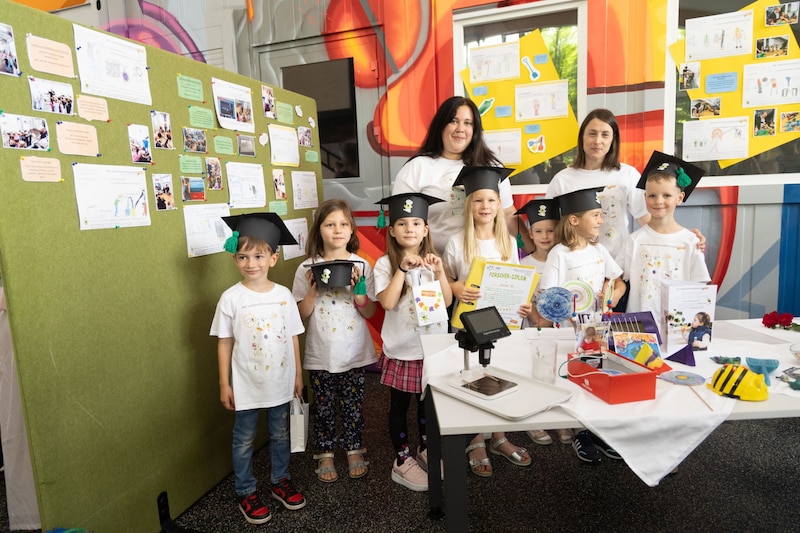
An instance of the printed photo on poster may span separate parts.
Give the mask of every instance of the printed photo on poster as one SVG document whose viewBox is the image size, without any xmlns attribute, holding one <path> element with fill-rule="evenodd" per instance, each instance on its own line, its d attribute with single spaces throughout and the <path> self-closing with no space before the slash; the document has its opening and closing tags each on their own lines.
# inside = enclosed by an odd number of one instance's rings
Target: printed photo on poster
<svg viewBox="0 0 800 533">
<path fill-rule="evenodd" d="M 795 132 L 800 131 L 800 110 L 792 110 L 794 111 L 781 112 L 780 117 L 780 132 Z"/>
<path fill-rule="evenodd" d="M 33 111 L 40 111 L 68 115 L 73 114 L 74 95 L 72 86 L 69 84 L 57 82 L 40 78 L 28 77 L 32 107 Z"/>
<path fill-rule="evenodd" d="M 207 157 L 205 159 L 207 182 L 207 188 L 210 190 L 222 190 L 222 172 L 220 160 L 215 157 Z"/>
<path fill-rule="evenodd" d="M 756 39 L 756 51 L 755 55 L 756 59 L 771 58 L 784 56 L 788 55 L 788 48 L 790 40 L 790 35 L 782 35 L 766 38 Z"/>
<path fill-rule="evenodd" d="M 184 145 L 184 150 L 188 152 L 207 153 L 207 139 L 205 130 L 183 127 Z"/>
<path fill-rule="evenodd" d="M 243 135 L 237 135 L 238 153 L 239 156 L 256 157 L 255 145 L 256 147 L 255 137 L 251 136 Z"/>
<path fill-rule="evenodd" d="M 773 26 L 791 24 L 797 23 L 798 19 L 798 13 L 800 10 L 800 2 L 789 2 L 776 5 L 765 7 L 765 26 Z"/>
<path fill-rule="evenodd" d="M 262 98 L 264 117 L 269 118 L 275 119 L 275 98 L 273 88 L 265 85 L 261 85 L 262 94 Z"/>
<path fill-rule="evenodd" d="M 47 150 L 49 147 L 49 142 L 50 138 L 46 120 L 38 117 L 2 113 L 0 116 L 0 132 L 2 135 L 2 146 L 6 148 L 36 150 Z"/>
<path fill-rule="evenodd" d="M 273 181 L 275 197 L 278 200 L 286 200 L 286 190 L 284 174 L 284 169 L 273 169 L 272 173 L 273 175 Z"/>
<path fill-rule="evenodd" d="M 693 100 L 691 100 L 690 113 L 692 118 L 712 117 L 721 115 L 721 99 L 717 97 L 715 98 L 708 98 Z"/>
<path fill-rule="evenodd" d="M 170 114 L 166 112 L 151 111 L 151 119 L 154 138 L 154 147 L 164 149 L 174 149 L 171 126 Z"/>
<path fill-rule="evenodd" d="M 311 129 L 300 125 L 297 129 L 298 133 L 298 141 L 301 146 L 310 147 L 312 146 L 312 136 Z"/>
<path fill-rule="evenodd" d="M 182 199 L 184 202 L 195 201 L 202 201 L 206 200 L 204 178 L 181 176 Z"/>
<path fill-rule="evenodd" d="M 172 174 L 152 174 L 154 195 L 156 199 L 156 210 L 158 211 L 173 210 L 177 208 L 174 201 L 172 181 Z"/>
<path fill-rule="evenodd" d="M 776 134 L 776 127 L 775 122 L 776 112 L 776 108 L 770 108 L 768 109 L 758 109 L 754 111 L 754 122 L 753 137 L 772 136 Z"/>
<path fill-rule="evenodd" d="M 135 163 L 152 163 L 152 158 L 150 148 L 149 130 L 146 125 L 128 124 L 128 132 L 132 162 Z"/>
<path fill-rule="evenodd" d="M 12 27 L 6 24 L 0 23 L 0 74 L 15 76 L 20 76 L 21 72 L 19 68 L 14 37 Z"/>
<path fill-rule="evenodd" d="M 679 85 L 679 90 L 699 89 L 700 75 L 700 62 L 682 63 L 679 68 L 680 72 Z"/>
</svg>

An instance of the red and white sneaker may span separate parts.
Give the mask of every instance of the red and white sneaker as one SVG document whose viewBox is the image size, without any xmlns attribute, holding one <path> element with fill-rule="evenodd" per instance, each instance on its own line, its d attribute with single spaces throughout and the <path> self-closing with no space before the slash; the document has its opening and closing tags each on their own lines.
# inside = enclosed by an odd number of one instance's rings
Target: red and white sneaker
<svg viewBox="0 0 800 533">
<path fill-rule="evenodd" d="M 277 500 L 282 503 L 285 508 L 291 510 L 297 510 L 302 508 L 306 505 L 306 501 L 302 494 L 295 490 L 288 478 L 282 478 L 278 483 L 272 485 L 272 498 Z"/>
<path fill-rule="evenodd" d="M 263 524 L 269 521 L 272 517 L 271 513 L 268 508 L 260 499 L 257 493 L 255 492 L 251 494 L 240 498 L 239 501 L 239 508 L 249 524 Z"/>
</svg>

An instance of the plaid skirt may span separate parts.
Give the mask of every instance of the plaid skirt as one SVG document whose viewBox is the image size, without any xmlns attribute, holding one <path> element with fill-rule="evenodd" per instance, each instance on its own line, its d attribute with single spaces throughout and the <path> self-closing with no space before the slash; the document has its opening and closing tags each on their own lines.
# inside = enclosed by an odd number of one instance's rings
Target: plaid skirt
<svg viewBox="0 0 800 533">
<path fill-rule="evenodd" d="M 380 382 L 383 384 L 404 392 L 413 393 L 422 393 L 421 385 L 423 364 L 423 360 L 396 360 L 382 355 L 377 363 L 382 372 Z"/>
</svg>

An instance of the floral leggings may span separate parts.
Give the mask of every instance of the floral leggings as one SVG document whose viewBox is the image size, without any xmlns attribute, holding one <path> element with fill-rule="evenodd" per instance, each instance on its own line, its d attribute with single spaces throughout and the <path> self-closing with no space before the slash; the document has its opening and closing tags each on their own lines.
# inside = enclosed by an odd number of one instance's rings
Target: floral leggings
<svg viewBox="0 0 800 533">
<path fill-rule="evenodd" d="M 309 370 L 309 376 L 314 398 L 315 413 L 314 434 L 316 448 L 321 452 L 333 451 L 337 445 L 348 451 L 362 448 L 364 427 L 363 408 L 365 385 L 365 368 L 357 368 L 341 373 L 332 373 L 320 370 Z M 338 410 L 341 417 L 341 435 L 337 435 L 336 419 Z"/>
</svg>

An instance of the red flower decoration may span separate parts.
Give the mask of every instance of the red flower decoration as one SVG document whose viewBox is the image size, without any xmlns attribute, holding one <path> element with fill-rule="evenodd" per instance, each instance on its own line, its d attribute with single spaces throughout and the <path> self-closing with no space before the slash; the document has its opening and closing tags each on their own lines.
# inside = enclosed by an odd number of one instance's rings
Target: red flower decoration
<svg viewBox="0 0 800 533">
<path fill-rule="evenodd" d="M 773 329 L 779 328 L 789 330 L 800 331 L 800 325 L 793 322 L 794 316 L 790 313 L 779 313 L 776 311 L 772 311 L 772 312 L 765 314 L 762 319 L 762 323 L 765 327 Z"/>
</svg>

